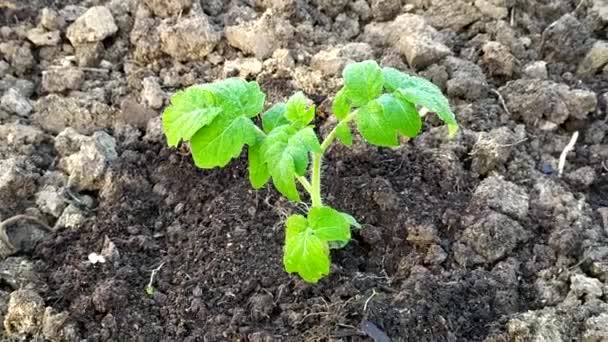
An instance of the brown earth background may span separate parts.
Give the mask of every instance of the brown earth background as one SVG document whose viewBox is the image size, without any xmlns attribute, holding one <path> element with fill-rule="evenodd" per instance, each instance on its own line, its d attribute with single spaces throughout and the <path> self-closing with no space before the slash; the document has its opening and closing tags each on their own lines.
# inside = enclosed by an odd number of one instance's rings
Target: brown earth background
<svg viewBox="0 0 608 342">
<path fill-rule="evenodd" d="M 0 0 L 0 220 L 0 307 L 1 341 L 419 341 L 608 341 L 608 39 L 608 0 L 233 0 L 114 0 L 110 1 Z M 270 186 L 253 192 L 247 180 L 246 157 L 221 170 L 196 170 L 186 149 L 167 149 L 159 118 L 172 93 L 189 85 L 235 76 L 257 81 L 267 94 L 267 107 L 301 89 L 318 105 L 315 123 L 323 135 L 336 123 L 330 115 L 332 97 L 341 85 L 341 71 L 346 64 L 367 59 L 430 79 L 447 94 L 462 128 L 454 139 L 448 139 L 446 130 L 432 113 L 424 116 L 424 133 L 394 149 L 371 147 L 356 136 L 352 149 L 335 143 L 328 153 L 323 169 L 324 197 L 333 206 L 356 217 L 364 226 L 345 249 L 332 252 L 332 274 L 313 286 L 282 270 L 283 218 L 304 208 L 286 201 Z M 560 178 L 558 158 L 576 131 L 579 135 Z M 90 263 L 90 252 L 104 256 L 105 263 Z M 153 273 L 153 295 L 144 291 Z"/>
</svg>

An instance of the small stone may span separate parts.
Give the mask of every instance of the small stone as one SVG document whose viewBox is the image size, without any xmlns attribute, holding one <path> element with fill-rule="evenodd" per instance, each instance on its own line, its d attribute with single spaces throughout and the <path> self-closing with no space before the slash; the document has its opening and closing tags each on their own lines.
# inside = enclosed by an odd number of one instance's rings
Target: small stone
<svg viewBox="0 0 608 342">
<path fill-rule="evenodd" d="M 607 24 L 608 22 L 608 2 L 605 0 L 592 0 L 592 5 L 591 10 L 590 12 L 594 14 L 598 17 L 601 22 L 601 24 Z"/>
<path fill-rule="evenodd" d="M 460 241 L 471 248 L 478 254 L 484 258 L 487 263 L 492 263 L 508 255 L 520 242 L 526 241 L 529 237 L 529 233 L 516 221 L 503 214 L 491 210 L 479 213 L 476 217 L 463 217 L 463 227 L 467 227 L 462 234 Z"/>
<path fill-rule="evenodd" d="M 63 97 L 55 94 L 51 94 L 44 97 L 39 98 L 35 105 L 36 112 L 33 116 L 35 122 L 45 130 L 57 134 L 67 127 L 71 127 L 77 131 L 84 134 L 90 134 L 96 130 L 109 127 L 114 119 L 114 109 L 106 104 L 93 100 L 89 100 L 79 99 L 73 96 L 67 97 Z"/>
<path fill-rule="evenodd" d="M 75 230 L 81 227 L 84 222 L 86 218 L 82 210 L 75 206 L 70 203 L 65 209 L 61 215 L 56 222 L 54 228 L 56 230 L 64 228 L 65 229 L 70 229 Z"/>
<path fill-rule="evenodd" d="M 600 215 L 601 216 L 603 225 L 605 233 L 608 234 L 608 207 L 601 207 L 603 208 L 598 208 L 597 210 Z"/>
<path fill-rule="evenodd" d="M 144 2 L 152 11 L 156 16 L 163 17 L 168 17 L 178 15 L 185 14 L 192 5 L 192 0 L 144 0 Z"/>
<path fill-rule="evenodd" d="M 60 44 L 61 40 L 60 32 L 56 30 L 54 31 L 47 31 L 41 28 L 34 28 L 29 30 L 27 34 L 27 38 L 36 46 L 54 46 Z"/>
<path fill-rule="evenodd" d="M 84 81 L 85 75 L 83 71 L 77 68 L 69 67 L 62 68 L 54 68 L 43 71 L 42 76 L 42 88 L 47 92 L 62 92 L 68 90 L 78 90 Z"/>
<path fill-rule="evenodd" d="M 141 97 L 144 104 L 151 108 L 155 109 L 159 109 L 163 106 L 166 95 L 164 91 L 161 88 L 158 82 L 158 79 L 154 77 L 145 77 L 142 83 L 143 89 L 142 87 Z"/>
<path fill-rule="evenodd" d="M 591 75 L 596 73 L 601 70 L 604 66 L 608 64 L 608 42 L 603 40 L 597 40 L 593 45 L 586 55 L 580 63 L 577 70 L 577 74 L 582 75 Z"/>
<path fill-rule="evenodd" d="M 269 318 L 270 314 L 274 308 L 275 304 L 273 299 L 271 295 L 267 294 L 257 294 L 249 297 L 249 303 L 251 315 L 255 320 L 261 320 Z"/>
<path fill-rule="evenodd" d="M 59 11 L 59 15 L 63 17 L 65 21 L 69 22 L 73 22 L 75 21 L 80 17 L 87 11 L 87 7 L 76 5 L 68 5 L 64 7 Z"/>
<path fill-rule="evenodd" d="M 43 290 L 47 287 L 40 275 L 36 271 L 35 266 L 31 261 L 24 257 L 8 257 L 0 262 L 0 281 L 15 290 L 22 289 L 34 289 Z"/>
<path fill-rule="evenodd" d="M 60 190 L 53 186 L 46 186 L 36 194 L 36 203 L 42 212 L 49 214 L 55 217 L 59 217 L 67 205 L 67 204 L 61 190 Z"/>
<path fill-rule="evenodd" d="M 114 242 L 113 242 L 106 236 L 103 243 L 102 249 L 100 255 L 106 259 L 107 260 L 115 263 L 119 261 L 120 255 L 119 251 Z"/>
<path fill-rule="evenodd" d="M 9 208 L 17 200 L 25 199 L 32 195 L 35 190 L 35 176 L 30 170 L 30 164 L 26 161 L 24 157 L 14 157 L 6 159 L 0 160 L 0 205 L 5 208 Z"/>
<path fill-rule="evenodd" d="M 78 62 L 78 66 L 83 67 L 95 67 L 99 64 L 103 57 L 104 51 L 105 51 L 103 43 L 99 42 L 93 42 L 91 43 L 84 43 L 80 44 L 75 47 L 75 55 Z"/>
<path fill-rule="evenodd" d="M 9 335 L 32 335 L 38 332 L 41 328 L 45 306 L 44 301 L 39 294 L 32 290 L 26 290 L 25 289 L 15 291 L 11 293 L 7 311 L 4 322 L 4 328 Z"/>
<path fill-rule="evenodd" d="M 317 7 L 328 15 L 333 18 L 343 11 L 349 1 L 347 0 L 312 0 L 312 3 L 317 6 Z"/>
<path fill-rule="evenodd" d="M 548 79 L 547 63 L 544 61 L 536 61 L 530 63 L 525 66 L 523 70 L 523 74 L 529 78 L 542 79 Z"/>
<path fill-rule="evenodd" d="M 179 61 L 192 61 L 201 60 L 210 53 L 211 53 L 220 40 L 221 37 L 219 33 L 213 29 L 206 16 L 202 14 L 196 17 L 182 19 L 175 24 L 171 26 L 164 24 L 159 28 L 160 34 L 161 50 Z"/>
<path fill-rule="evenodd" d="M 69 176 L 69 185 L 81 190 L 99 190 L 102 186 L 104 176 L 111 163 L 118 158 L 115 139 L 111 136 L 104 132 L 95 132 L 92 137 L 83 142 L 78 152 L 62 159 L 60 163 Z"/>
<path fill-rule="evenodd" d="M 480 67 L 474 63 L 465 60 L 450 56 L 448 56 L 445 62 L 450 78 L 446 84 L 448 96 L 457 97 L 462 97 L 470 100 L 474 100 L 480 97 L 486 93 L 488 89 L 488 85 L 485 75 Z"/>
<path fill-rule="evenodd" d="M 484 54 L 483 58 L 484 62 L 488 67 L 490 74 L 494 76 L 502 76 L 511 77 L 513 74 L 515 69 L 518 64 L 518 60 L 512 55 L 507 47 L 497 42 L 489 41 L 484 44 L 482 48 Z"/>
<path fill-rule="evenodd" d="M 359 233 L 362 238 L 364 242 L 370 245 L 374 245 L 380 243 L 382 240 L 382 232 L 380 228 L 378 227 L 373 226 L 369 225 L 364 225 L 359 232 Z"/>
<path fill-rule="evenodd" d="M 54 31 L 63 29 L 65 27 L 66 23 L 63 17 L 57 12 L 50 8 L 46 7 L 42 9 L 40 19 L 40 25 L 44 28 L 50 31 Z"/>
<path fill-rule="evenodd" d="M 120 110 L 117 114 L 115 122 L 115 126 L 118 124 L 127 125 L 139 128 L 145 128 L 149 120 L 158 116 L 157 112 L 149 107 L 137 101 L 134 96 L 127 96 L 122 100 Z M 157 99 L 149 99 L 156 105 Z M 146 98 L 142 95 L 142 100 L 146 102 Z"/>
<path fill-rule="evenodd" d="M 507 8 L 506 1 L 508 0 L 475 0 L 475 5 L 481 12 L 483 14 L 497 20 L 503 19 L 507 17 L 509 13 L 509 9 Z"/>
<path fill-rule="evenodd" d="M 162 121 L 161 116 L 156 116 L 158 117 L 151 118 L 148 122 L 146 126 L 146 133 L 143 138 L 144 141 L 161 143 L 163 141 L 164 137 L 162 126 Z"/>
<path fill-rule="evenodd" d="M 399 13 L 402 7 L 401 0 L 371 0 L 371 11 L 372 15 L 376 20 L 381 21 L 385 21 L 390 20 L 396 17 Z"/>
<path fill-rule="evenodd" d="M 47 340 L 56 341 L 74 341 L 79 339 L 76 328 L 73 324 L 69 323 L 70 317 L 70 313 L 65 311 L 58 314 L 52 307 L 46 307 L 43 317 L 42 329 L 42 333 Z"/>
<path fill-rule="evenodd" d="M 575 17 L 571 14 L 566 14 L 547 27 L 543 33 L 543 42 L 542 51 L 547 60 L 556 62 L 573 63 L 578 62 L 578 58 L 582 57 L 589 47 L 588 41 L 590 34 L 586 27 Z"/>
<path fill-rule="evenodd" d="M 585 189 L 592 185 L 596 178 L 596 173 L 593 167 L 589 166 L 585 166 L 577 169 L 574 171 L 566 174 L 566 178 L 573 184 L 581 188 Z"/>
<path fill-rule="evenodd" d="M 225 62 L 224 67 L 224 75 L 231 75 L 236 72 L 241 78 L 247 78 L 253 76 L 257 76 L 262 70 L 263 65 L 261 61 L 256 58 L 241 58 Z"/>
<path fill-rule="evenodd" d="M 481 19 L 482 15 L 480 11 L 471 2 L 473 1 L 459 0 L 433 0 L 430 7 L 425 14 L 428 15 L 431 25 L 439 29 L 449 28 L 457 32 L 461 31 L 465 27 Z"/>
<path fill-rule="evenodd" d="M 335 18 L 333 28 L 337 34 L 347 40 L 356 37 L 360 32 L 360 28 L 359 21 L 353 18 L 346 14 L 342 13 Z"/>
<path fill-rule="evenodd" d="M 578 298 L 584 298 L 588 299 L 597 298 L 601 297 L 603 293 L 602 286 L 602 282 L 597 279 L 588 277 L 584 275 L 579 274 L 575 274 L 570 277 L 570 288 L 573 294 Z"/>
<path fill-rule="evenodd" d="M 340 74 L 348 61 L 346 58 L 340 56 L 340 48 L 328 48 L 330 49 L 320 51 L 314 55 L 311 59 L 310 65 L 313 70 L 319 71 L 324 75 L 328 76 L 332 76 Z"/>
<path fill-rule="evenodd" d="M 526 124 L 539 126 L 544 124 L 547 121 L 557 125 L 563 124 L 570 116 L 580 120 L 585 120 L 590 112 L 595 111 L 597 104 L 597 98 L 593 92 L 580 89 L 570 89 L 566 84 L 560 84 L 550 81 L 534 79 L 518 79 L 520 80 L 510 81 L 504 86 L 499 89 L 512 116 L 516 118 L 521 118 Z"/>
<path fill-rule="evenodd" d="M 608 337 L 608 313 L 603 312 L 598 315 L 588 318 L 585 322 L 585 330 L 582 336 L 582 342 L 601 342 L 605 341 Z M 608 13 L 605 13 L 606 21 L 608 21 Z M 608 7 L 605 11 L 608 12 Z"/>
<path fill-rule="evenodd" d="M 253 55 L 260 60 L 264 60 L 271 56 L 276 49 L 286 46 L 288 40 L 293 34 L 293 30 L 289 22 L 281 18 L 266 13 L 258 20 L 246 22 L 233 26 L 229 26 L 225 28 L 225 34 L 228 44 L 238 49 L 247 54 Z"/>
<path fill-rule="evenodd" d="M 22 74 L 29 70 L 34 66 L 35 60 L 29 43 L 25 42 L 22 43 L 18 41 L 7 41 L 9 42 L 0 43 L 0 53 L 4 55 L 4 59 L 8 61 L 13 68 L 18 72 L 16 73 Z"/>
<path fill-rule="evenodd" d="M 441 60 L 452 53 L 450 49 L 444 44 L 433 39 L 427 34 L 417 32 L 401 38 L 396 45 L 397 49 L 405 56 L 410 66 L 416 69 L 422 69 Z"/>
<path fill-rule="evenodd" d="M 425 263 L 431 265 L 438 265 L 442 264 L 445 260 L 447 260 L 448 255 L 445 251 L 440 245 L 436 244 L 432 244 L 428 249 L 425 258 Z"/>
<path fill-rule="evenodd" d="M 529 196 L 525 189 L 511 182 L 505 180 L 499 176 L 490 176 L 481 182 L 476 189 L 471 199 L 470 206 L 482 211 L 486 209 L 491 209 L 504 214 L 511 216 L 520 220 L 524 220 L 527 216 L 529 209 Z M 500 193 L 500 197 L 495 195 Z"/>
<path fill-rule="evenodd" d="M 365 0 L 357 0 L 349 2 L 350 9 L 358 15 L 360 19 L 364 21 L 368 20 L 371 16 L 371 9 L 367 1 Z"/>
<path fill-rule="evenodd" d="M 10 69 L 10 65 L 6 62 L 4 60 L 0 60 L 0 78 L 2 78 L 8 74 Z"/>
<path fill-rule="evenodd" d="M 0 107 L 10 113 L 18 115 L 22 117 L 26 117 L 32 112 L 33 108 L 29 101 L 25 98 L 15 89 L 11 88 L 4 94 L 0 100 Z"/>
<path fill-rule="evenodd" d="M 438 234 L 437 229 L 434 225 L 414 225 L 410 226 L 407 226 L 407 241 L 408 241 L 415 245 L 422 246 L 427 246 L 439 242 L 439 238 Z"/>
<path fill-rule="evenodd" d="M 481 133 L 471 152 L 472 160 L 471 169 L 480 175 L 484 176 L 499 167 L 503 166 L 509 159 L 511 155 L 511 151 L 510 146 L 524 139 L 523 129 L 516 130 L 517 134 L 508 127 L 504 126 L 492 130 L 486 134 Z M 522 124 L 518 128 L 524 128 Z"/>
<path fill-rule="evenodd" d="M 85 43 L 89 43 L 98 42 L 116 33 L 118 29 L 111 12 L 106 7 L 100 6 L 96 6 L 89 9 L 72 24 L 68 28 L 66 34 L 67 37 L 73 45 L 77 45 Z"/>
</svg>

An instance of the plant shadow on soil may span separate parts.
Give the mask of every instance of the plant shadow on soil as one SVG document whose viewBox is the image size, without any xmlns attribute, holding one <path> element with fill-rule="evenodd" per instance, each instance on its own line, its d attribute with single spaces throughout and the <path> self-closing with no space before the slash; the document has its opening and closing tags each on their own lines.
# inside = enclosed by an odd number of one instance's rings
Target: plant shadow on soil
<svg viewBox="0 0 608 342">
<path fill-rule="evenodd" d="M 439 247 L 450 252 L 449 239 L 459 228 L 459 217 L 478 181 L 463 171 L 455 173 L 444 166 L 435 154 L 410 144 L 395 150 L 370 148 L 362 153 L 348 154 L 342 145 L 331 150 L 324 164 L 324 192 L 333 206 L 358 218 L 364 226 L 347 247 L 332 253 L 332 273 L 316 285 L 308 285 L 284 272 L 282 265 L 283 226 L 281 222 L 288 213 L 300 210 L 267 187 L 257 192 L 250 189 L 245 162 L 242 158 L 223 170 L 198 170 L 192 165 L 191 158 L 161 147 L 140 142 L 123 147 L 120 161 L 112 168 L 113 183 L 102 191 L 96 217 L 79 231 L 61 235 L 39 245 L 36 257 L 43 259 L 54 307 L 71 311 L 81 330 L 90 340 L 188 341 L 209 340 L 325 340 L 335 337 L 355 341 L 366 340 L 357 326 L 365 318 L 397 340 L 437 341 L 480 340 L 493 329 L 500 329 L 509 314 L 527 309 L 533 298 L 525 279 L 512 283 L 501 281 L 500 272 L 462 269 L 451 259 L 435 261 L 427 256 Z M 92 265 L 84 261 L 87 254 L 100 251 L 106 236 L 115 244 L 120 256 L 104 264 Z M 436 243 L 408 238 L 407 226 L 440 226 Z M 155 294 L 152 299 L 143 292 L 153 269 L 163 264 L 154 281 Z"/>
</svg>

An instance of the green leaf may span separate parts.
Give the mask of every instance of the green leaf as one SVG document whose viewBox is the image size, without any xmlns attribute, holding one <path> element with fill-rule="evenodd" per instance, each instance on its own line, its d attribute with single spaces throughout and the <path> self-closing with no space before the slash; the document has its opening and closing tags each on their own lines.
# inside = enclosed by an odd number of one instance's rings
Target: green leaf
<svg viewBox="0 0 608 342">
<path fill-rule="evenodd" d="M 286 104 L 285 112 L 285 116 L 290 122 L 298 123 L 303 126 L 307 125 L 313 120 L 315 111 L 315 105 L 310 105 L 310 101 L 301 91 L 296 93 L 290 97 Z"/>
<path fill-rule="evenodd" d="M 294 235 L 292 231 L 290 238 L 286 240 L 283 259 L 285 270 L 289 273 L 297 273 L 306 281 L 310 283 L 315 283 L 323 277 L 329 274 L 330 266 L 329 249 L 328 244 L 317 237 L 311 229 L 306 229 Z"/>
<path fill-rule="evenodd" d="M 265 95 L 260 89 L 259 85 L 255 81 L 248 82 L 242 79 L 236 78 L 229 78 L 227 79 L 202 85 L 200 87 L 207 90 L 213 94 L 216 106 L 222 108 L 223 112 L 232 115 L 243 115 L 249 117 L 253 117 L 259 114 L 263 108 L 265 99 Z"/>
<path fill-rule="evenodd" d="M 261 147 L 261 152 L 266 163 L 276 189 L 292 201 L 300 201 L 295 181 L 296 175 L 305 175 L 309 162 L 309 152 L 320 152 L 320 145 L 314 131 L 311 127 L 300 129 L 290 126 L 285 125 L 276 128 L 270 132 Z"/>
<path fill-rule="evenodd" d="M 256 143 L 258 136 L 257 128 L 251 120 L 244 116 L 231 116 L 223 114 L 218 117 L 209 125 L 204 127 L 191 137 L 190 143 L 194 161 L 197 166 L 204 169 L 209 168 L 225 166 L 230 160 L 239 156 L 245 143 L 251 145 Z"/>
<path fill-rule="evenodd" d="M 336 129 L 336 136 L 339 141 L 343 144 L 347 146 L 351 146 L 353 142 L 352 134 L 349 126 L 349 122 L 344 122 L 344 121 L 337 124 Z"/>
<path fill-rule="evenodd" d="M 380 105 L 381 106 L 385 116 L 391 121 L 393 127 L 397 129 L 402 134 L 411 138 L 416 137 L 422 128 L 422 123 L 420 115 L 413 104 L 404 99 L 399 98 L 389 94 L 384 94 L 377 100 Z"/>
<path fill-rule="evenodd" d="M 286 104 L 282 103 L 277 103 L 262 115 L 262 124 L 264 132 L 268 133 L 277 127 L 291 123 L 285 117 Z"/>
<path fill-rule="evenodd" d="M 171 105 L 167 107 L 163 114 L 162 119 L 163 129 L 169 146 L 176 147 L 181 140 L 190 140 L 193 135 L 201 128 L 211 123 L 218 115 L 222 109 L 214 106 L 214 101 L 213 96 L 209 91 L 205 90 L 198 86 L 192 86 L 173 95 L 171 99 Z"/>
<path fill-rule="evenodd" d="M 355 119 L 356 124 L 359 131 L 365 140 L 374 145 L 388 147 L 398 145 L 398 139 L 397 132 L 390 119 L 386 117 L 382 108 L 377 101 L 372 101 L 365 106 L 359 109 Z"/>
<path fill-rule="evenodd" d="M 329 207 L 314 207 L 310 209 L 308 216 L 308 222 L 317 237 L 324 241 L 347 241 L 351 238 L 350 229 L 350 225 L 346 218 L 341 213 L 334 209 Z"/>
<path fill-rule="evenodd" d="M 350 226 L 355 228 L 356 229 L 361 229 L 362 226 L 361 225 L 354 217 L 346 213 L 341 213 L 346 220 L 349 224 Z"/>
<path fill-rule="evenodd" d="M 452 136 L 457 132 L 458 128 L 454 113 L 451 110 L 447 99 L 436 85 L 429 81 L 421 77 L 411 76 L 392 68 L 385 67 L 382 71 L 384 75 L 384 87 L 390 92 L 397 92 L 401 98 L 406 100 L 416 105 L 420 105 L 437 114 L 441 120 L 447 124 L 449 135 Z"/>
<path fill-rule="evenodd" d="M 345 88 L 341 88 L 337 93 L 332 104 L 332 111 L 335 116 L 340 120 L 342 120 L 350 113 L 351 109 L 350 103 L 349 103 L 347 95 Z"/>
<path fill-rule="evenodd" d="M 286 221 L 286 241 L 287 241 L 298 234 L 304 231 L 308 228 L 308 220 L 304 216 L 297 214 L 288 217 Z"/>
<path fill-rule="evenodd" d="M 261 143 L 258 143 L 249 147 L 248 153 L 249 169 L 249 178 L 252 185 L 254 189 L 258 189 L 265 185 L 268 181 L 270 177 L 269 171 L 261 153 Z"/>
<path fill-rule="evenodd" d="M 353 63 L 346 66 L 343 72 L 343 76 L 347 95 L 353 106 L 357 107 L 361 107 L 365 105 L 370 101 L 378 97 L 382 92 L 383 84 L 384 82 L 382 70 L 376 62 L 371 60 L 357 63 Z"/>
<path fill-rule="evenodd" d="M 395 146 L 399 145 L 398 132 L 409 137 L 415 137 L 421 129 L 421 120 L 413 104 L 389 94 L 384 94 L 377 99 L 368 103 L 366 106 L 359 109 L 355 119 L 358 128 L 364 138 L 370 143 L 379 146 Z"/>
</svg>

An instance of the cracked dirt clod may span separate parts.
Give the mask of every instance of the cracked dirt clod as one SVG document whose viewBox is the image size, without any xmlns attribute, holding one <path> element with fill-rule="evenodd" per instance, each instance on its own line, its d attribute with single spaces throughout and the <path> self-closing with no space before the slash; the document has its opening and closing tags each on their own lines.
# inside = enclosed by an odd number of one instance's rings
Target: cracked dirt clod
<svg viewBox="0 0 608 342">
<path fill-rule="evenodd" d="M 285 46 L 293 34 L 291 24 L 283 18 L 273 16 L 271 13 L 266 13 L 258 19 L 250 22 L 246 22 L 233 26 L 229 26 L 225 28 L 225 34 L 228 44 L 248 54 L 252 55 L 261 60 L 264 60 L 271 56 L 275 50 Z"/>
<path fill-rule="evenodd" d="M 77 152 L 63 158 L 60 163 L 69 176 L 69 185 L 81 190 L 99 190 L 102 186 L 104 179 L 105 172 L 113 161 L 118 158 L 115 139 L 111 136 L 104 132 L 95 132 L 92 137 L 83 138 L 83 142 Z"/>
<path fill-rule="evenodd" d="M 163 17 L 167 17 L 177 15 L 184 14 L 191 8 L 192 4 L 192 0 L 144 0 L 143 2 L 149 7 L 156 16 Z"/>
<path fill-rule="evenodd" d="M 213 50 L 220 40 L 220 34 L 213 29 L 206 16 L 202 15 L 189 18 L 183 18 L 173 25 L 169 25 L 164 23 L 159 27 L 160 37 L 160 44 L 162 51 L 180 61 L 194 61 L 201 60 Z"/>
<path fill-rule="evenodd" d="M 510 112 L 516 119 L 520 119 L 528 125 L 540 125 L 543 119 L 558 125 L 563 123 L 570 117 L 583 120 L 587 117 L 588 113 L 595 110 L 597 105 L 597 98 L 594 92 L 578 89 L 571 89 L 566 85 L 544 80 L 530 79 L 520 79 L 522 80 L 511 81 L 499 89 L 505 100 Z"/>
<path fill-rule="evenodd" d="M 77 45 L 85 43 L 89 43 L 98 42 L 112 35 L 118 31 L 113 15 L 105 6 L 96 6 L 89 9 L 72 24 L 67 28 L 66 35 L 72 44 L 73 45 Z"/>
<path fill-rule="evenodd" d="M 467 217 L 463 218 L 463 226 L 467 227 L 462 234 L 460 241 L 467 245 L 484 258 L 486 262 L 492 263 L 506 256 L 521 242 L 525 241 L 529 238 L 530 234 L 516 221 L 503 214 L 491 210 L 485 211 L 474 217 Z M 458 260 L 459 263 L 466 265 L 466 260 Z"/>
<path fill-rule="evenodd" d="M 61 92 L 67 90 L 78 90 L 85 79 L 85 75 L 82 70 L 75 68 L 67 67 L 69 68 L 56 68 L 45 71 L 42 74 L 42 88 L 48 92 Z"/>
<path fill-rule="evenodd" d="M 40 330 L 42 323 L 45 308 L 43 299 L 39 294 L 32 290 L 18 290 L 11 293 L 8 305 L 8 309 L 4 321 L 4 328 L 8 334 L 25 335 L 34 334 Z"/>
</svg>

